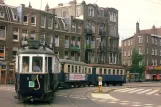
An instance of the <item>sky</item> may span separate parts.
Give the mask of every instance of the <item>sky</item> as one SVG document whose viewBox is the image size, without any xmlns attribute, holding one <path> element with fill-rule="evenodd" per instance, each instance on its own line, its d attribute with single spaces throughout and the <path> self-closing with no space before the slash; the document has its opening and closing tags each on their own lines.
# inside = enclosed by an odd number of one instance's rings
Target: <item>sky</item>
<svg viewBox="0 0 161 107">
<path fill-rule="evenodd" d="M 111 7 L 116 8 L 119 12 L 119 29 L 120 41 L 129 37 L 133 36 L 136 30 L 136 22 L 138 21 L 140 24 L 140 29 L 151 29 L 154 24 L 157 28 L 161 27 L 161 0 L 83 0 L 87 3 L 94 3 L 96 2 L 99 7 Z M 5 0 L 5 3 L 9 5 L 18 6 L 21 4 L 25 4 L 27 7 L 30 1 L 32 6 L 32 7 L 38 9 L 44 10 L 45 9 L 45 5 L 48 3 L 50 8 L 54 7 L 58 5 L 58 3 L 67 3 L 71 0 L 42 0 L 42 3 L 41 0 Z M 82 2 L 82 0 L 77 0 L 78 3 Z"/>
</svg>

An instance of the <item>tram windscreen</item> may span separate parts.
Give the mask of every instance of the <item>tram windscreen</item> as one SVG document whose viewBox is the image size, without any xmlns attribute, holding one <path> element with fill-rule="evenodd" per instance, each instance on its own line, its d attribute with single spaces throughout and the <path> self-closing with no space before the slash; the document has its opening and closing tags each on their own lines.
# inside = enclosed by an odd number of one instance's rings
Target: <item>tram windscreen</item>
<svg viewBox="0 0 161 107">
<path fill-rule="evenodd" d="M 29 57 L 28 56 L 23 56 L 22 58 L 23 64 L 22 68 L 23 66 L 22 72 L 29 72 Z"/>
<path fill-rule="evenodd" d="M 41 57 L 33 57 L 32 66 L 32 71 L 35 72 L 42 72 L 42 70 L 43 58 Z"/>
</svg>

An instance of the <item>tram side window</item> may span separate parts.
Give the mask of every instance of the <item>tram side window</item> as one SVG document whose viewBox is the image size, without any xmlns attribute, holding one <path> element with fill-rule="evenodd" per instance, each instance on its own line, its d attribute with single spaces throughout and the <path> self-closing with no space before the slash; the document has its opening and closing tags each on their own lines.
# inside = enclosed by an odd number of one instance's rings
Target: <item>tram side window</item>
<svg viewBox="0 0 161 107">
<path fill-rule="evenodd" d="M 109 69 L 109 73 L 107 74 L 111 74 L 111 69 Z"/>
<path fill-rule="evenodd" d="M 119 75 L 119 69 L 117 69 L 117 75 Z"/>
<path fill-rule="evenodd" d="M 23 64 L 22 67 L 22 72 L 29 72 L 29 56 L 23 56 L 22 59 Z"/>
<path fill-rule="evenodd" d="M 74 66 L 72 64 L 72 73 L 74 73 Z"/>
<path fill-rule="evenodd" d="M 48 66 L 47 68 L 48 64 L 47 61 L 48 63 L 47 58 L 46 56 L 45 58 L 45 72 L 48 72 Z"/>
<path fill-rule="evenodd" d="M 48 57 L 48 72 L 51 73 L 52 73 L 52 57 Z"/>
<path fill-rule="evenodd" d="M 122 76 L 122 69 L 120 73 Z"/>
<path fill-rule="evenodd" d="M 91 68 L 88 68 L 89 74 L 91 74 Z"/>
<path fill-rule="evenodd" d="M 102 74 L 102 68 L 100 68 L 99 74 Z"/>
<path fill-rule="evenodd" d="M 79 66 L 79 73 L 81 73 L 81 66 Z"/>
<path fill-rule="evenodd" d="M 113 69 L 113 73 L 115 76 L 115 69 Z"/>
<path fill-rule="evenodd" d="M 70 65 L 68 65 L 68 74 L 70 71 Z"/>
<path fill-rule="evenodd" d="M 42 72 L 42 66 L 43 58 L 41 57 L 33 57 L 32 70 L 34 72 Z"/>
<path fill-rule="evenodd" d="M 107 72 L 105 68 L 104 70 L 104 74 L 107 74 Z"/>
<path fill-rule="evenodd" d="M 87 72 L 87 70 L 85 66 L 85 75 Z"/>
</svg>

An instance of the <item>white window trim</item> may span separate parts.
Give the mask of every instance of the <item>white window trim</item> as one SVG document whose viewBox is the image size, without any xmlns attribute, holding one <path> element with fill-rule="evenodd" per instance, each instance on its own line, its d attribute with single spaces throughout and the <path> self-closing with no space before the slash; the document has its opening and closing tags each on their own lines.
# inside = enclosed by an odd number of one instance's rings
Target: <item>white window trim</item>
<svg viewBox="0 0 161 107">
<path fill-rule="evenodd" d="M 17 40 L 13 39 L 14 42 L 18 42 L 19 40 L 19 29 L 18 27 L 17 37 L 18 35 L 17 39 L 18 38 Z M 14 35 L 14 32 L 13 33 Z"/>
<path fill-rule="evenodd" d="M 57 36 L 58 38 L 58 46 L 56 46 L 56 42 L 55 43 L 55 47 L 59 47 L 60 43 L 59 45 L 59 36 Z M 54 40 L 56 41 L 56 39 Z"/>
<path fill-rule="evenodd" d="M 18 18 L 18 17 L 17 14 L 14 14 L 13 10 L 11 9 L 13 20 L 16 20 L 17 22 Z M 13 16 L 16 15 L 17 17 L 16 18 Z"/>
<path fill-rule="evenodd" d="M 1 14 L 3 12 L 3 16 L 0 15 L 1 16 L 0 17 L 0 18 L 4 18 L 5 17 L 5 13 L 6 12 L 2 11 L 0 11 L 0 14 Z"/>
<path fill-rule="evenodd" d="M 46 16 L 45 15 L 41 15 L 44 16 L 44 24 L 43 27 L 40 23 L 41 28 L 45 28 L 46 24 Z M 42 17 L 41 18 L 42 20 Z"/>
<path fill-rule="evenodd" d="M 23 17 L 23 23 L 24 25 L 28 25 L 28 15 L 26 13 Z M 25 23 L 24 20 L 24 16 L 27 16 L 27 21 Z"/>
<path fill-rule="evenodd" d="M 52 22 L 50 28 L 48 24 L 48 29 L 53 29 L 53 18 L 50 19 L 52 20 L 48 19 L 48 22 L 50 20 Z"/>
<path fill-rule="evenodd" d="M 75 33 L 76 33 L 76 22 L 73 22 L 72 25 L 72 32 Z M 74 32 L 73 30 L 74 28 Z"/>
<path fill-rule="evenodd" d="M 35 19 L 35 23 L 31 23 L 32 26 L 36 26 L 36 15 L 32 15 L 31 18 L 34 17 Z"/>
<path fill-rule="evenodd" d="M 6 40 L 6 25 L 5 28 L 5 37 L 4 38 L 0 38 L 0 40 Z"/>
</svg>

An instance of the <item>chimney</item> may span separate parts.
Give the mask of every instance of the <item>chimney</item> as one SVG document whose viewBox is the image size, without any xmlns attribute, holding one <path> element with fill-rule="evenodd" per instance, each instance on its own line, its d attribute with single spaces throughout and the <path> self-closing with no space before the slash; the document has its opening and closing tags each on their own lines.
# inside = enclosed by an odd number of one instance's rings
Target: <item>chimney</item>
<svg viewBox="0 0 161 107">
<path fill-rule="evenodd" d="M 45 7 L 45 11 L 49 11 L 49 7 L 48 2 Z"/>
<path fill-rule="evenodd" d="M 0 4 L 5 4 L 4 1 L 5 0 L 0 0 Z"/>
<path fill-rule="evenodd" d="M 155 29 L 156 31 L 154 24 L 152 27 L 152 33 L 155 34 L 156 34 Z"/>
<path fill-rule="evenodd" d="M 31 3 L 29 1 L 29 6 L 27 7 L 32 8 Z"/>
<path fill-rule="evenodd" d="M 63 6 L 63 3 L 59 3 L 58 6 Z"/>
<path fill-rule="evenodd" d="M 76 17 L 76 4 L 77 4 L 76 0 L 74 0 L 70 3 L 72 3 L 72 16 Z"/>
<path fill-rule="evenodd" d="M 139 23 L 137 21 L 136 26 L 136 34 L 139 33 L 140 33 Z"/>
</svg>

